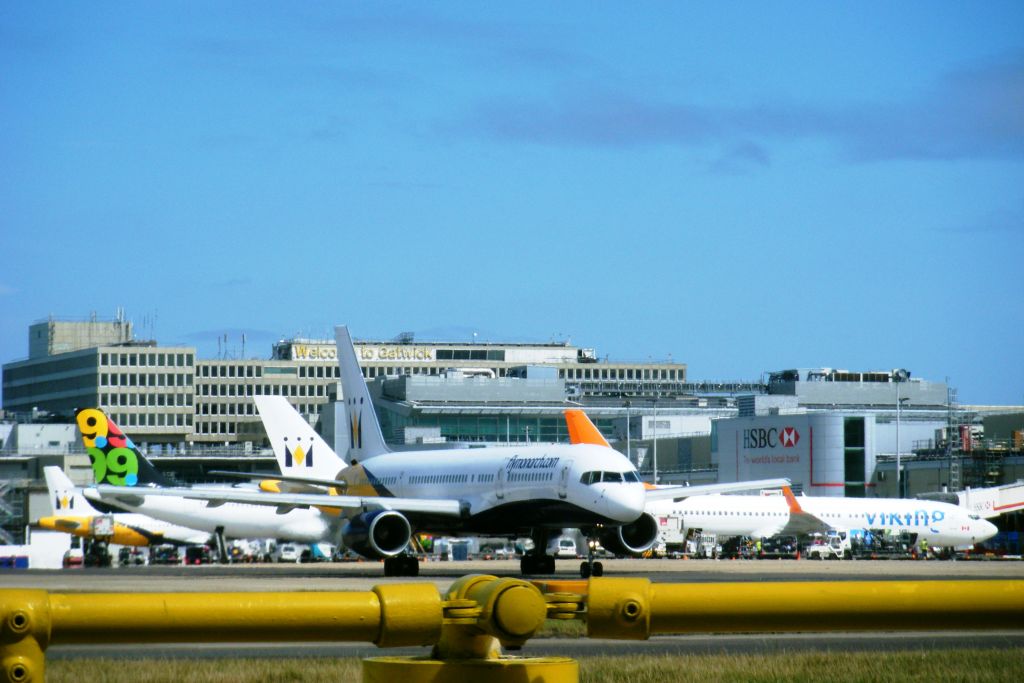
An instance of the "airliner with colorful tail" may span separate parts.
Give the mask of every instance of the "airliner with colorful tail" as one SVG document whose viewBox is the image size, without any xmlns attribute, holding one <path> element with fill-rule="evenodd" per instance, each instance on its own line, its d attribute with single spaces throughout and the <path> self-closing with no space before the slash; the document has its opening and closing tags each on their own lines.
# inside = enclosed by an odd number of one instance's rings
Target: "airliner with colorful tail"
<svg viewBox="0 0 1024 683">
<path fill-rule="evenodd" d="M 275 508 L 222 499 L 212 500 L 197 500 L 176 496 L 157 495 L 169 483 L 109 417 L 100 410 L 92 408 L 81 410 L 76 414 L 76 420 L 93 467 L 96 485 L 82 490 L 87 499 L 119 509 L 148 516 L 166 523 L 188 527 L 205 532 L 204 540 L 212 534 L 218 534 L 225 538 L 271 538 L 301 542 L 318 542 L 333 537 L 338 523 L 337 516 L 306 508 Z"/>
</svg>

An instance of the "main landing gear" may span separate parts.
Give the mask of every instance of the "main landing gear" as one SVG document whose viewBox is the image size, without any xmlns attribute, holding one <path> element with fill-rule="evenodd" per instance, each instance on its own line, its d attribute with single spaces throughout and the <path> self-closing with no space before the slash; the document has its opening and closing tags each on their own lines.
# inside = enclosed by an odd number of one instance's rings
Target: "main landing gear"
<svg viewBox="0 0 1024 683">
<path fill-rule="evenodd" d="M 384 559 L 384 575 L 387 577 L 416 577 L 419 573 L 419 562 L 417 557 L 410 555 L 401 555 L 393 557 L 388 557 Z"/>
<path fill-rule="evenodd" d="M 521 573 L 525 575 L 542 574 L 553 574 L 555 571 L 555 557 L 532 551 L 523 556 L 520 561 L 521 567 Z"/>
<path fill-rule="evenodd" d="M 549 574 L 555 573 L 555 558 L 545 553 L 548 544 L 550 532 L 543 528 L 534 528 L 530 534 L 534 545 L 532 550 L 523 555 L 520 562 L 522 575 Z"/>
<path fill-rule="evenodd" d="M 228 564 L 230 560 L 224 535 L 224 526 L 217 526 L 214 534 L 217 553 L 219 563 L 224 564 Z"/>
</svg>

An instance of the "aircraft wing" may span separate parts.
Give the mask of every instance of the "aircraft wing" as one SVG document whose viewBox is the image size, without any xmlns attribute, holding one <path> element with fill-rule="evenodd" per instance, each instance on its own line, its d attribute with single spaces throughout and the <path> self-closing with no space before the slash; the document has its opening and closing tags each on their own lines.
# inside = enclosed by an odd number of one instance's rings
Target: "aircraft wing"
<svg viewBox="0 0 1024 683">
<path fill-rule="evenodd" d="M 132 489 L 130 493 L 123 487 L 103 485 L 92 488 L 104 499 L 116 504 L 116 499 L 128 494 L 137 500 L 140 496 L 162 496 L 209 501 L 214 505 L 229 503 L 241 503 L 273 506 L 281 508 L 311 507 L 332 508 L 343 510 L 389 509 L 403 512 L 458 517 L 463 516 L 463 503 L 454 499 L 433 499 L 338 495 L 311 493 L 275 493 L 227 488 L 221 489 L 161 488 Z"/>
<path fill-rule="evenodd" d="M 790 480 L 783 478 L 778 478 L 728 483 L 687 486 L 662 486 L 647 489 L 646 493 L 648 502 L 671 499 L 676 501 L 694 496 L 747 491 L 757 489 L 767 489 L 785 487 L 790 486 Z"/>
<path fill-rule="evenodd" d="M 229 478 L 233 478 L 248 481 L 254 481 L 258 482 L 265 481 L 286 482 L 302 484 L 327 488 L 332 487 L 343 487 L 347 486 L 347 482 L 343 480 L 333 479 L 325 479 L 313 477 L 302 477 L 269 473 L 244 473 L 216 470 L 211 470 L 207 474 Z"/>
</svg>

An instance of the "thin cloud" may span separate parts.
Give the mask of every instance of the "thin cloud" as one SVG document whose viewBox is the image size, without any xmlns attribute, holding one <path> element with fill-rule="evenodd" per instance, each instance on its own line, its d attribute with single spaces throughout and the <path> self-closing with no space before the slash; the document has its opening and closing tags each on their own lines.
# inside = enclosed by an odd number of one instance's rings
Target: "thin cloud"
<svg viewBox="0 0 1024 683">
<path fill-rule="evenodd" d="M 793 105 L 761 104 L 742 107 L 706 107 L 639 97 L 626 93 L 561 94 L 550 102 L 492 101 L 480 106 L 461 123 L 464 130 L 502 140 L 548 145 L 607 147 L 629 147 L 663 145 L 698 146 L 711 142 L 724 143 L 737 151 L 753 137 L 762 151 L 768 139 L 816 138 L 833 141 L 846 156 L 857 161 L 904 159 L 1024 159 L 1024 56 L 955 73 L 940 80 L 928 95 L 916 100 L 870 105 L 859 104 L 840 109 Z"/>
<path fill-rule="evenodd" d="M 1024 235 L 1024 211 L 1018 210 L 998 210 L 990 212 L 973 223 L 953 226 L 940 229 L 941 232 L 973 235 L 992 234 L 1013 234 Z"/>
<path fill-rule="evenodd" d="M 750 141 L 745 141 L 731 147 L 722 155 L 709 164 L 709 170 L 718 173 L 733 175 L 747 173 L 753 170 L 769 167 L 771 163 L 770 155 L 765 147 Z"/>
<path fill-rule="evenodd" d="M 591 94 L 553 104 L 522 104 L 514 102 L 495 102 L 482 106 L 469 120 L 469 129 L 475 128 L 492 137 L 522 142 L 608 147 L 626 147 L 658 144 L 703 142 L 724 132 L 720 120 L 713 111 L 697 107 L 646 101 L 621 94 Z"/>
</svg>

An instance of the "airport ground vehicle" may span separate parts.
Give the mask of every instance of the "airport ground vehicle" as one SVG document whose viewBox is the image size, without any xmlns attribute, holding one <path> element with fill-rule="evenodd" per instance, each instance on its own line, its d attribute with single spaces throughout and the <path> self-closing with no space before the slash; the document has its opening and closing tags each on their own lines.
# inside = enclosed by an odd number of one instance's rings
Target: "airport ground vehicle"
<svg viewBox="0 0 1024 683">
<path fill-rule="evenodd" d="M 549 546 L 548 553 L 552 555 L 556 558 L 578 558 L 577 545 L 574 539 L 566 536 L 560 536 L 553 541 Z"/>
<path fill-rule="evenodd" d="M 850 540 L 850 534 L 846 531 L 833 531 L 823 534 L 812 534 L 812 542 L 807 547 L 804 555 L 808 558 L 821 560 L 830 559 L 852 559 L 853 555 Z"/>
<path fill-rule="evenodd" d="M 315 562 L 332 562 L 337 549 L 333 544 L 325 542 L 311 544 L 309 549 L 310 553 L 309 560 Z"/>
<path fill-rule="evenodd" d="M 112 558 L 109 551 L 108 542 L 94 539 L 84 539 L 84 565 L 87 567 L 110 567 L 112 564 Z"/>
<path fill-rule="evenodd" d="M 866 529 L 851 535 L 851 549 L 854 557 L 869 559 L 903 559 L 911 556 L 917 545 L 917 535 L 909 532 L 894 533 L 891 529 Z"/>
<path fill-rule="evenodd" d="M 278 563 L 286 562 L 299 563 L 303 560 L 303 553 L 309 553 L 309 548 L 300 544 L 290 543 L 283 543 L 278 545 L 271 556 L 273 562 Z"/>
<path fill-rule="evenodd" d="M 763 539 L 761 554 L 758 556 L 762 559 L 796 559 L 799 554 L 798 538 L 794 536 L 776 536 Z"/>
<path fill-rule="evenodd" d="M 178 549 L 175 545 L 165 544 L 150 548 L 150 565 L 176 565 L 181 563 L 181 560 Z"/>
<path fill-rule="evenodd" d="M 64 553 L 62 564 L 63 568 L 80 568 L 84 566 L 84 555 L 80 546 L 76 547 L 74 546 Z"/>
<path fill-rule="evenodd" d="M 194 545 L 185 547 L 185 565 L 197 565 L 214 563 L 214 555 L 206 545 L 199 546 Z"/>
<path fill-rule="evenodd" d="M 756 543 L 747 537 L 732 537 L 721 542 L 721 557 L 732 559 L 754 559 L 757 555 Z"/>
<path fill-rule="evenodd" d="M 148 562 L 148 558 L 146 552 L 140 547 L 122 546 L 118 552 L 118 566 L 122 567 L 135 566 L 145 566 Z"/>
</svg>

